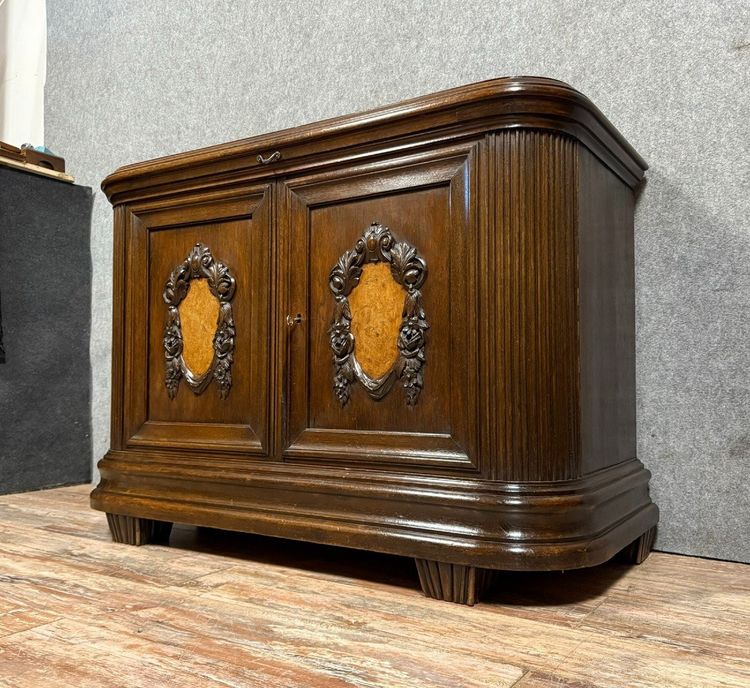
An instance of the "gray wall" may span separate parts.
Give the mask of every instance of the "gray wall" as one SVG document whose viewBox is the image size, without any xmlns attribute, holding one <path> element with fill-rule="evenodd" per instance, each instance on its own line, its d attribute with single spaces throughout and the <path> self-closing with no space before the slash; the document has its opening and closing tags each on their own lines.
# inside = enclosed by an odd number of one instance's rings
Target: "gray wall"
<svg viewBox="0 0 750 688">
<path fill-rule="evenodd" d="M 638 388 L 639 456 L 654 473 L 653 493 L 662 510 L 658 549 L 750 561 L 750 487 L 750 359 L 750 242 L 749 131 L 750 5 L 745 0 L 528 2 L 424 1 L 233 2 L 229 0 L 48 0 L 49 49 L 46 100 L 47 145 L 64 156 L 80 183 L 95 186 L 119 165 L 335 116 L 490 77 L 517 74 L 545 75 L 569 82 L 591 98 L 652 165 L 637 208 Z M 100 192 L 96 200 L 92 236 L 94 305 L 92 333 L 94 449 L 99 457 L 108 446 L 111 284 L 111 212 Z"/>
</svg>

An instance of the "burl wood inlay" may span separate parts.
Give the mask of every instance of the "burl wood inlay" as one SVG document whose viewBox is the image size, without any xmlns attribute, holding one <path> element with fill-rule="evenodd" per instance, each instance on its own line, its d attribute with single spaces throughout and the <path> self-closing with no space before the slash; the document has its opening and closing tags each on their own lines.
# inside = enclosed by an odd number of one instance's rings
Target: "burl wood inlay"
<svg viewBox="0 0 750 688">
<path fill-rule="evenodd" d="M 209 368 L 212 362 L 214 354 L 213 340 L 216 329 L 220 306 L 219 302 L 211 292 L 206 279 L 195 279 L 190 282 L 190 287 L 187 294 L 179 306 L 179 311 L 183 337 L 183 359 L 190 370 L 196 375 L 203 375 Z"/>
<path fill-rule="evenodd" d="M 399 351 L 397 346 L 405 297 L 405 291 L 392 277 L 389 265 L 385 263 L 373 263 L 363 266 L 359 283 L 349 296 L 349 302 L 352 316 L 351 329 L 355 339 L 355 356 L 364 372 L 371 378 L 376 379 L 386 374 L 398 359 Z"/>
</svg>

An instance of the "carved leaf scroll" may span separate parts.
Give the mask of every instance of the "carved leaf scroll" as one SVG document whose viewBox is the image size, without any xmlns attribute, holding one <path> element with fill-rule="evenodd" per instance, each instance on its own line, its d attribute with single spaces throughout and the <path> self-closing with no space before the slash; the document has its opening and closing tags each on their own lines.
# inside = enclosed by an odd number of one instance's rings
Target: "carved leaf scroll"
<svg viewBox="0 0 750 688">
<path fill-rule="evenodd" d="M 217 382 L 220 398 L 227 398 L 232 382 L 231 372 L 236 334 L 231 303 L 236 287 L 235 279 L 226 265 L 214 259 L 209 248 L 199 242 L 192 249 L 186 259 L 173 270 L 165 286 L 163 297 L 168 309 L 163 341 L 166 363 L 165 383 L 169 397 L 175 399 L 182 378 L 195 394 L 201 394 L 213 379 Z M 179 307 L 188 294 L 192 281 L 206 279 L 210 293 L 219 303 L 218 315 L 213 338 L 213 356 L 210 364 L 205 371 L 195 372 L 187 365 L 184 357 L 185 345 Z"/>
<path fill-rule="evenodd" d="M 423 385 L 423 367 L 425 363 L 425 332 L 429 328 L 422 303 L 421 289 L 427 276 L 427 266 L 414 247 L 404 241 L 396 242 L 389 229 L 375 222 L 368 227 L 352 249 L 345 252 L 330 272 L 329 285 L 335 299 L 334 316 L 329 332 L 330 345 L 333 352 L 334 372 L 334 393 L 342 406 L 348 402 L 351 394 L 351 385 L 356 381 L 362 385 L 371 398 L 380 400 L 389 392 L 396 380 L 400 380 L 406 393 L 407 405 L 412 406 L 416 404 Z M 388 264 L 393 280 L 404 289 L 405 295 L 396 345 L 398 352 L 397 358 L 388 371 L 378 377 L 370 377 L 363 369 L 356 355 L 355 337 L 352 330 L 352 311 L 349 297 L 360 282 L 365 268 L 372 263 Z"/>
</svg>

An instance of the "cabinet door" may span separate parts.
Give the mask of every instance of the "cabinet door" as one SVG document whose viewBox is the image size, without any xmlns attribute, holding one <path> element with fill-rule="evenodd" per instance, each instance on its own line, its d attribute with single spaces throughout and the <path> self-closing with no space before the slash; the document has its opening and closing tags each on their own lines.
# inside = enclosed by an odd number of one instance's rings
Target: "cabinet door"
<svg viewBox="0 0 750 688">
<path fill-rule="evenodd" d="M 282 217 L 286 239 L 281 280 L 285 295 L 285 341 L 283 458 L 288 461 L 314 461 L 327 465 L 348 463 L 424 467 L 475 472 L 480 466 L 477 426 L 477 376 L 478 240 L 479 209 L 477 168 L 481 144 L 476 142 L 422 154 L 286 181 Z"/>
<path fill-rule="evenodd" d="M 270 230 L 271 192 L 268 187 L 187 197 L 131 206 L 124 215 L 126 242 L 124 345 L 123 440 L 125 446 L 233 452 L 263 456 L 269 454 L 269 403 L 271 252 Z"/>
</svg>

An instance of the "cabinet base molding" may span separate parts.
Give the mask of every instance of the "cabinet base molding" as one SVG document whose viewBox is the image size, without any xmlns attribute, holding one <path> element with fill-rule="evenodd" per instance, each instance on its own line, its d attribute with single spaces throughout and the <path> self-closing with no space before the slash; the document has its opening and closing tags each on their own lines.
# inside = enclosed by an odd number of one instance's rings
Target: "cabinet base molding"
<svg viewBox="0 0 750 688">
<path fill-rule="evenodd" d="M 472 606 L 481 600 L 482 596 L 491 586 L 494 580 L 495 572 L 490 570 L 469 566 L 447 563 L 424 559 L 415 559 L 417 569 L 422 590 L 427 597 Z"/>
<path fill-rule="evenodd" d="M 653 526 L 621 551 L 618 558 L 625 563 L 640 564 L 644 562 L 651 552 L 653 547 L 657 530 L 657 526 Z"/>
<path fill-rule="evenodd" d="M 648 495 L 649 472 L 635 458 L 577 480 L 524 483 L 408 476 L 360 470 L 337 470 L 309 467 L 302 476 L 298 466 L 229 463 L 216 458 L 209 469 L 198 456 L 190 465 L 165 454 L 110 451 L 99 465 L 103 481 L 91 494 L 92 507 L 110 514 L 126 514 L 137 519 L 203 526 L 321 543 L 493 570 L 563 570 L 597 565 L 611 559 L 658 522 L 658 510 Z M 418 499 L 413 492 L 416 479 L 420 487 Z"/>
<path fill-rule="evenodd" d="M 168 544 L 173 523 L 111 513 L 106 513 L 107 519 L 111 534 L 114 542 L 139 546 L 147 544 Z"/>
</svg>

